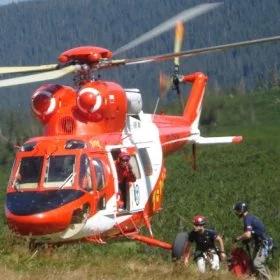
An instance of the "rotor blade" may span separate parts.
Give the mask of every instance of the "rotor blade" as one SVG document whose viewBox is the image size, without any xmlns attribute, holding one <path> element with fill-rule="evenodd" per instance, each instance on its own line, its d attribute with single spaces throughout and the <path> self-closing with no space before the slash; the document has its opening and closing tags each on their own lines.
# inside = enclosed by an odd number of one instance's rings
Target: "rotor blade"
<svg viewBox="0 0 280 280">
<path fill-rule="evenodd" d="M 201 4 L 189 9 L 187 9 L 166 21 L 134 40 L 116 50 L 112 55 L 116 55 L 133 48 L 169 30 L 174 27 L 175 23 L 179 21 L 185 22 L 190 20 L 219 6 L 223 3 L 217 3 Z"/>
<path fill-rule="evenodd" d="M 113 60 L 110 62 L 110 66 L 123 65 L 131 65 L 147 63 L 154 62 L 160 62 L 170 60 L 174 58 L 175 57 L 192 57 L 203 54 L 208 53 L 227 50 L 228 49 L 239 47 L 247 46 L 255 44 L 270 42 L 275 42 L 280 40 L 280 35 L 276 36 L 264 38 L 245 41 L 233 43 L 222 45 L 214 46 L 210 47 L 191 50 L 179 52 L 180 53 L 171 53 L 160 55 L 137 58 L 127 59 Z"/>
<path fill-rule="evenodd" d="M 0 88 L 3 87 L 13 86 L 16 85 L 27 84 L 41 81 L 45 81 L 59 78 L 64 76 L 79 69 L 80 65 L 71 65 L 61 69 L 48 72 L 30 75 L 14 78 L 0 80 Z"/>
<path fill-rule="evenodd" d="M 183 39 L 184 33 L 184 26 L 182 22 L 183 21 L 178 21 L 176 25 L 175 32 L 174 50 L 174 53 L 177 53 L 181 51 Z M 179 66 L 179 57 L 175 57 L 174 60 L 174 64 L 178 66 Z"/>
<path fill-rule="evenodd" d="M 166 95 L 166 94 L 171 87 L 172 85 L 172 79 L 168 76 L 162 72 L 160 72 L 159 83 L 159 91 L 160 99 L 164 98 Z"/>
<path fill-rule="evenodd" d="M 56 64 L 50 64 L 48 65 L 32 66 L 28 66 L 10 67 L 0 67 L 0 74 L 21 73 L 34 72 L 41 71 L 45 71 L 54 70 L 59 66 Z"/>
<path fill-rule="evenodd" d="M 180 90 L 179 81 L 179 57 L 175 57 L 174 60 L 174 65 L 173 82 L 173 86 L 177 93 L 181 106 L 182 110 L 182 114 L 184 110 L 184 102 L 183 97 Z M 182 22 L 177 22 L 175 29 L 175 34 L 174 49 L 174 53 L 177 53 L 181 51 L 183 39 L 184 31 L 184 26 Z"/>
</svg>

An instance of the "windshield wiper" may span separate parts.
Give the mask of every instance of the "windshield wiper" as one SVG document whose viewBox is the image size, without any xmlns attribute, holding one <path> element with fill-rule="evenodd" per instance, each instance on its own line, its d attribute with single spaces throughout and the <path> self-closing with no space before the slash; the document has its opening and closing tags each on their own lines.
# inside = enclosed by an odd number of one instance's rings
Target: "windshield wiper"
<svg viewBox="0 0 280 280">
<path fill-rule="evenodd" d="M 62 183 L 59 187 L 58 189 L 62 189 L 72 178 L 73 180 L 73 178 L 75 174 L 75 173 L 72 172 Z"/>
</svg>

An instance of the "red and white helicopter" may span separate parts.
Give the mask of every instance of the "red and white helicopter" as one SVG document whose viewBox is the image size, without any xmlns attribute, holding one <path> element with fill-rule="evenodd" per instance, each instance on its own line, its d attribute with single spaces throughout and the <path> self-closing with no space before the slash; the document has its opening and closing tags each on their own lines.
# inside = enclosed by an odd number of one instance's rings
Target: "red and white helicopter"
<svg viewBox="0 0 280 280">
<path fill-rule="evenodd" d="M 4 87 L 56 79 L 74 72 L 74 87 L 56 84 L 44 84 L 35 91 L 31 100 L 31 106 L 34 114 L 43 124 L 43 135 L 27 140 L 17 152 L 7 188 L 5 207 L 5 215 L 10 229 L 23 236 L 29 236 L 37 242 L 52 243 L 72 242 L 80 240 L 95 243 L 105 243 L 108 239 L 124 237 L 162 248 L 172 250 L 172 244 L 156 239 L 152 233 L 151 218 L 162 209 L 163 188 L 166 175 L 164 157 L 179 150 L 186 144 L 203 144 L 238 143 L 242 141 L 242 136 L 212 137 L 201 137 L 199 127 L 199 122 L 204 93 L 207 82 L 207 76 L 200 72 L 183 75 L 178 74 L 179 57 L 187 57 L 254 44 L 280 40 L 279 36 L 180 52 L 182 36 L 177 33 L 174 53 L 129 59 L 112 59 L 113 55 L 134 47 L 172 27 L 179 21 L 187 21 L 214 8 L 219 7 L 219 3 L 199 5 L 183 12 L 115 52 L 97 46 L 84 46 L 64 51 L 58 58 L 60 64 L 24 67 L 0 67 L 0 74 L 43 72 L 20 77 L 6 79 L 0 81 L 0 87 Z M 174 86 L 178 89 L 179 84 L 192 84 L 182 115 L 174 116 L 159 114 L 147 114 L 143 112 L 141 94 L 138 89 L 127 89 L 114 82 L 94 78 L 93 73 L 102 69 L 146 63 L 167 61 L 175 58 L 176 71 L 173 80 Z M 127 152 L 130 156 L 130 162 L 137 180 L 127 185 L 126 209 L 120 209 L 118 177 L 116 169 L 116 157 L 121 152 Z M 149 235 L 144 235 L 139 231 L 143 226 L 149 230 Z"/>
</svg>

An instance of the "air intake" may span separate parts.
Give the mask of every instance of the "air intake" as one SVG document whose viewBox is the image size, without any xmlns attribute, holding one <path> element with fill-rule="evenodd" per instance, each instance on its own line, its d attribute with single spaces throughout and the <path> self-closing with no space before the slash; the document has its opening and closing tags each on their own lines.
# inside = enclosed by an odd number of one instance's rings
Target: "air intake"
<svg viewBox="0 0 280 280">
<path fill-rule="evenodd" d="M 60 121 L 60 130 L 62 134 L 73 134 L 75 129 L 75 122 L 72 117 L 68 116 L 61 118 Z"/>
</svg>

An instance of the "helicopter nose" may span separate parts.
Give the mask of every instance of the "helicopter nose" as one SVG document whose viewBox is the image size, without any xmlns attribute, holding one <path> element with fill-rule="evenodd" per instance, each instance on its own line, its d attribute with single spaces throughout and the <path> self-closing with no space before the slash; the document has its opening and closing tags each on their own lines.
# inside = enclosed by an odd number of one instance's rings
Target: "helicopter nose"
<svg viewBox="0 0 280 280">
<path fill-rule="evenodd" d="M 14 231 L 22 235 L 41 235 L 57 233 L 66 229 L 71 222 L 74 210 L 80 208 L 85 202 L 85 193 L 81 191 L 72 189 L 70 190 L 61 190 L 34 192 L 16 192 L 8 193 L 6 199 L 5 212 L 7 221 L 10 228 Z"/>
</svg>

